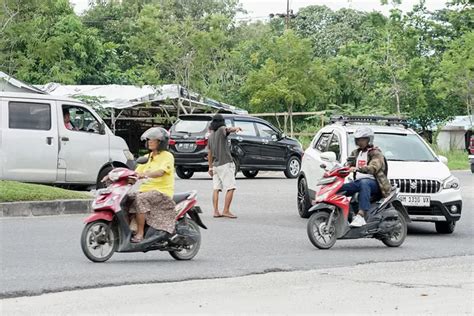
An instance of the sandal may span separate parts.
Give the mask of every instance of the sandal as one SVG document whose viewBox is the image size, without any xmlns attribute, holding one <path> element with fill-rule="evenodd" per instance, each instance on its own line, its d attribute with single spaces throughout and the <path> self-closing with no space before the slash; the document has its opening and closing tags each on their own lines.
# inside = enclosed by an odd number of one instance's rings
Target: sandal
<svg viewBox="0 0 474 316">
<path fill-rule="evenodd" d="M 131 240 L 132 243 L 139 243 L 143 241 L 143 237 L 137 237 L 136 235 L 132 237 Z"/>
</svg>

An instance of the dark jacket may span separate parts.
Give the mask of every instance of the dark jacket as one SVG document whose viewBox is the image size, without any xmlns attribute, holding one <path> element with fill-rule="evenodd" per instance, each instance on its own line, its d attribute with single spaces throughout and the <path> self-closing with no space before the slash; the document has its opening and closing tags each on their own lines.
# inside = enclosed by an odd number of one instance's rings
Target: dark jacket
<svg viewBox="0 0 474 316">
<path fill-rule="evenodd" d="M 359 172 L 373 175 L 377 181 L 383 197 L 387 197 L 390 193 L 391 189 L 391 184 L 387 177 L 387 169 L 386 161 L 380 149 L 376 147 L 368 148 L 368 161 L 367 166 L 359 168 Z M 361 149 L 355 149 L 350 155 L 357 158 L 361 151 Z"/>
</svg>

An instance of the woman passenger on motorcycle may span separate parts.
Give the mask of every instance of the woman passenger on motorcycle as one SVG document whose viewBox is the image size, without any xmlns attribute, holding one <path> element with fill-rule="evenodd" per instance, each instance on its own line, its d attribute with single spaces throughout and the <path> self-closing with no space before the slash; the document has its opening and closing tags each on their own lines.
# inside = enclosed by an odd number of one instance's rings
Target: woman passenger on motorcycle
<svg viewBox="0 0 474 316">
<path fill-rule="evenodd" d="M 349 196 L 359 193 L 359 211 L 349 226 L 360 227 L 366 224 L 365 216 L 370 209 L 372 197 L 381 196 L 385 197 L 389 195 L 391 188 L 386 172 L 387 168 L 385 159 L 380 149 L 374 146 L 374 133 L 370 127 L 359 127 L 354 134 L 355 142 L 358 148 L 352 152 L 350 156 L 355 158 L 355 166 L 351 165 L 351 170 L 354 174 L 354 181 L 343 185 L 339 192 L 345 191 L 347 196 Z"/>
<path fill-rule="evenodd" d="M 145 222 L 150 226 L 157 230 L 173 234 L 175 230 L 175 204 L 172 198 L 174 193 L 174 157 L 168 150 L 169 136 L 167 131 L 163 128 L 155 127 L 147 130 L 141 137 L 142 140 L 146 140 L 148 149 L 150 150 L 147 163 L 139 165 L 136 170 L 140 179 L 148 178 L 149 180 L 140 186 L 138 193 L 130 206 L 129 213 L 136 214 L 137 230 L 132 242 L 141 242 L 144 237 L 144 230 Z"/>
</svg>

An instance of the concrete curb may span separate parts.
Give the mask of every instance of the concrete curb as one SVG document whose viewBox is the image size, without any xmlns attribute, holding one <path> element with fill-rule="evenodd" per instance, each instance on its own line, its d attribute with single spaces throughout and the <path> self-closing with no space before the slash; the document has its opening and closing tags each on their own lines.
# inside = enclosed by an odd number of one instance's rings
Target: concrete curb
<svg viewBox="0 0 474 316">
<path fill-rule="evenodd" d="M 0 217 L 18 217 L 39 216 L 52 215 L 75 214 L 83 214 L 92 212 L 91 203 L 92 205 L 92 200 L 82 200 L 65 200 L 43 201 L 34 201 L 16 202 L 0 203 Z"/>
</svg>

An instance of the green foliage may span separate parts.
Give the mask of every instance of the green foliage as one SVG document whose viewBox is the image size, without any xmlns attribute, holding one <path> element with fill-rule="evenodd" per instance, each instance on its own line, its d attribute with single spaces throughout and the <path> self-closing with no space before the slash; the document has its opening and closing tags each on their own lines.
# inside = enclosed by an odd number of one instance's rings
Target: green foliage
<svg viewBox="0 0 474 316">
<path fill-rule="evenodd" d="M 252 112 L 313 111 L 325 110 L 329 113 L 395 115 L 409 116 L 424 129 L 444 121 L 454 115 L 472 113 L 473 73 L 474 11 L 469 0 L 451 0 L 443 10 L 430 11 L 424 0 L 420 0 L 409 13 L 399 11 L 400 0 L 381 0 L 392 9 L 388 17 L 376 12 L 367 13 L 351 9 L 332 10 L 327 7 L 314 5 L 301 8 L 287 31 L 283 19 L 275 18 L 267 22 L 242 23 L 234 17 L 242 8 L 237 0 L 135 0 L 109 1 L 91 8 L 82 16 L 75 15 L 68 0 L 3 0 L 0 10 L 0 69 L 27 82 L 40 84 L 53 81 L 66 84 L 148 84 L 177 83 L 210 97 L 247 109 Z M 296 118 L 295 131 L 311 131 L 320 126 L 319 118 Z M 88 103 L 102 111 L 99 100 L 87 99 Z"/>
</svg>

